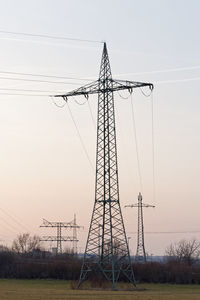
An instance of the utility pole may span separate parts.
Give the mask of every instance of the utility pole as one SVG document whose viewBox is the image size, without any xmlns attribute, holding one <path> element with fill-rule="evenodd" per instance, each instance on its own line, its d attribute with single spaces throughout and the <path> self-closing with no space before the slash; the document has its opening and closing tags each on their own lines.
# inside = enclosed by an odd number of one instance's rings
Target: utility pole
<svg viewBox="0 0 200 300">
<path fill-rule="evenodd" d="M 112 289 L 116 289 L 116 284 L 122 274 L 135 286 L 135 281 L 131 263 L 127 239 L 121 211 L 119 196 L 118 169 L 117 159 L 116 132 L 114 104 L 114 91 L 128 90 L 131 94 L 134 88 L 149 87 L 152 91 L 154 86 L 150 83 L 137 82 L 122 80 L 114 80 L 112 76 L 106 43 L 104 43 L 101 64 L 100 68 L 99 79 L 72 91 L 61 95 L 57 95 L 54 97 L 61 97 L 67 102 L 70 97 L 84 95 L 87 100 L 90 94 L 98 94 L 98 113 L 97 136 L 96 169 L 95 199 L 83 261 L 78 287 L 88 278 L 90 274 L 100 274 L 112 283 Z"/>
<path fill-rule="evenodd" d="M 147 207 L 145 208 L 151 207 L 155 208 L 154 207 L 156 206 L 142 203 L 142 197 L 141 193 L 139 193 L 138 198 L 138 203 L 124 206 L 133 208 L 134 207 L 138 207 L 138 222 L 137 241 L 137 247 L 135 259 L 136 261 L 145 262 L 146 262 L 146 255 L 144 243 L 144 232 L 143 213 L 143 207 Z"/>
<path fill-rule="evenodd" d="M 50 222 L 44 219 L 43 220 L 43 224 L 39 226 L 41 227 L 50 228 L 56 228 L 57 232 L 57 235 L 55 236 L 44 236 L 39 240 L 41 241 L 45 241 L 56 242 L 57 244 L 57 253 L 62 253 L 62 242 L 72 242 L 73 244 L 73 253 L 76 254 L 77 252 L 77 241 L 78 243 L 77 234 L 77 229 L 81 228 L 81 226 L 78 226 L 76 223 L 76 215 L 74 215 L 74 219 L 70 222 Z M 73 229 L 73 235 L 71 236 L 63 236 L 62 233 L 62 229 Z"/>
</svg>

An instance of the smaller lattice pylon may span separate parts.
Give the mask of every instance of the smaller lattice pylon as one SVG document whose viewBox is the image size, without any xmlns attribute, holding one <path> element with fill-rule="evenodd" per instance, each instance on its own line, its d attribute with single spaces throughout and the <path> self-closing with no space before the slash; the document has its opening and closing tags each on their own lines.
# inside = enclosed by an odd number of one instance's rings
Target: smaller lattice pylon
<svg viewBox="0 0 200 300">
<path fill-rule="evenodd" d="M 154 207 L 152 208 L 156 207 L 153 205 L 142 203 L 142 197 L 141 193 L 139 193 L 138 198 L 138 203 L 124 206 L 132 208 L 137 207 L 138 209 L 138 222 L 137 241 L 137 247 L 135 259 L 136 261 L 145 262 L 146 262 L 146 255 L 144 241 L 144 231 L 143 212 L 143 207 L 149 208 L 150 207 Z"/>
<path fill-rule="evenodd" d="M 77 234 L 77 229 L 83 228 L 81 226 L 77 225 L 76 220 L 76 215 L 74 215 L 74 219 L 70 222 L 50 222 L 45 219 L 43 219 L 43 224 L 39 226 L 41 227 L 50 228 L 56 228 L 57 232 L 57 235 L 55 236 L 44 236 L 39 240 L 42 241 L 57 242 L 57 253 L 62 253 L 62 243 L 65 242 L 72 242 L 73 244 L 73 253 L 76 254 L 77 252 L 77 241 L 78 243 Z M 72 229 L 73 231 L 73 235 L 63 236 L 62 231 L 62 229 Z"/>
</svg>

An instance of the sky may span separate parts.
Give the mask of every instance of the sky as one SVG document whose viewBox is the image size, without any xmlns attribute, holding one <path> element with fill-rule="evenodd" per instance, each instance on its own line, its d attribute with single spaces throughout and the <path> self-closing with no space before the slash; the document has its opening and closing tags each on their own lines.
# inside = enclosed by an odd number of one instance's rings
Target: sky
<svg viewBox="0 0 200 300">
<path fill-rule="evenodd" d="M 137 202 L 138 193 L 142 192 L 144 203 L 153 204 L 157 207 L 144 209 L 145 246 L 148 254 L 163 255 L 167 246 L 182 239 L 199 238 L 200 230 L 200 192 L 199 188 L 200 166 L 199 154 L 200 150 L 200 105 L 199 101 L 200 89 L 200 43 L 198 32 L 200 25 L 199 13 L 200 3 L 194 0 L 140 0 L 100 0 L 49 1 L 0 0 L 0 43 L 1 47 L 0 64 L 0 166 L 0 239 L 2 244 L 10 245 L 17 234 L 25 232 L 41 235 L 54 234 L 47 229 L 40 228 L 43 218 L 52 221 L 72 221 L 75 212 L 78 225 L 85 227 L 78 232 L 79 241 L 78 246 L 79 251 L 84 251 L 94 200 L 96 137 L 97 100 L 96 96 L 89 97 L 89 106 L 82 97 L 70 100 L 69 105 L 89 157 L 85 153 L 67 105 L 62 108 L 57 107 L 50 96 L 72 90 L 98 77 L 103 45 L 101 41 L 106 41 L 112 69 L 113 78 L 154 83 L 153 98 L 144 96 L 140 90 L 135 90 L 131 99 L 126 91 L 115 95 L 116 123 L 119 171 L 120 201 L 127 234 L 130 239 L 130 250 L 132 255 L 136 252 L 137 211 L 135 208 L 124 208 L 125 205 Z M 136 151 L 131 110 L 131 101 L 133 101 L 142 183 L 142 191 L 139 183 Z M 97 42 L 78 41 L 11 34 L 7 32 L 13 32 L 88 40 Z M 10 74 L 14 72 L 63 77 L 71 77 L 75 79 L 45 77 Z M 153 191 L 152 131 L 154 141 L 155 197 Z M 62 100 L 56 100 L 56 104 L 62 107 Z M 152 100 L 154 129 L 152 130 Z M 17 79 L 29 79 L 24 81 Z"/>
</svg>

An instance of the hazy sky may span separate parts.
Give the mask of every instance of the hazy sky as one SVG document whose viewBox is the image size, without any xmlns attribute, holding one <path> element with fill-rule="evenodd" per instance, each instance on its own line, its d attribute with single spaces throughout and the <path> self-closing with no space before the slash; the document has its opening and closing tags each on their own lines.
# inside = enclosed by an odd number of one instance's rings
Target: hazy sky
<svg viewBox="0 0 200 300">
<path fill-rule="evenodd" d="M 193 237 L 200 239 L 200 191 L 199 187 L 200 169 L 200 141 L 199 137 L 200 127 L 200 86 L 200 44 L 199 35 L 200 21 L 199 16 L 200 2 L 192 0 L 153 0 L 149 1 L 121 0 L 95 0 L 19 1 L 0 0 L 0 116 L 1 122 L 0 131 L 1 146 L 0 151 L 0 238 L 4 244 L 9 244 L 18 233 L 29 231 L 38 234 L 51 234 L 49 230 L 41 230 L 39 226 L 44 218 L 50 221 L 71 221 L 76 212 L 78 224 L 84 226 L 84 230 L 79 232 L 79 248 L 84 249 L 94 201 L 94 172 L 84 152 L 67 107 L 61 109 L 54 105 L 50 97 L 5 95 L 3 93 L 27 93 L 5 89 L 43 90 L 37 94 L 49 95 L 71 90 L 85 83 L 85 81 L 12 75 L 1 72 L 18 72 L 80 78 L 91 77 L 95 79 L 98 75 L 102 51 L 102 43 L 77 42 L 5 34 L 1 31 L 7 31 L 49 35 L 101 41 L 106 39 L 114 78 L 151 82 L 155 84 L 154 96 L 156 199 L 152 196 L 152 160 L 151 99 L 143 96 L 140 91 L 135 91 L 133 95 L 143 187 L 143 202 L 157 205 L 155 209 L 145 209 L 145 230 L 152 233 L 147 233 L 145 237 L 147 253 L 163 254 L 168 245 L 183 238 L 189 239 Z M 127 234 L 130 238 L 131 255 L 136 252 L 137 209 L 124 209 L 124 205 L 137 202 L 137 196 L 140 191 L 133 131 L 132 126 L 130 98 L 124 101 L 117 93 L 115 99 L 116 111 L 119 172 L 120 186 L 120 198 Z M 92 162 L 95 166 L 96 133 L 88 105 L 78 105 L 72 98 L 69 104 Z M 65 83 L 54 83 L 8 80 L 1 77 L 56 81 Z M 89 99 L 94 119 L 96 120 L 97 96 Z M 189 233 L 159 233 L 172 231 Z M 84 98 L 76 99 L 83 104 Z M 127 96 L 127 92 L 121 92 L 122 96 Z"/>
</svg>

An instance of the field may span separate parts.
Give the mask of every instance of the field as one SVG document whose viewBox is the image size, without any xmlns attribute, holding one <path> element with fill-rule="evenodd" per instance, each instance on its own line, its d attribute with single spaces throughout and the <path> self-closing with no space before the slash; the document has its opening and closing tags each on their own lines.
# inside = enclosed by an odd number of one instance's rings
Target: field
<svg viewBox="0 0 200 300">
<path fill-rule="evenodd" d="M 200 299 L 200 285 L 179 285 L 157 284 L 144 284 L 138 285 L 138 290 L 132 291 L 122 291 L 94 290 L 81 290 L 71 289 L 70 282 L 51 280 L 14 280 L 0 279 L 0 300 L 62 300 L 66 299 L 81 300 L 125 300 L 164 300 L 168 299 L 175 300 L 195 300 Z"/>
</svg>

